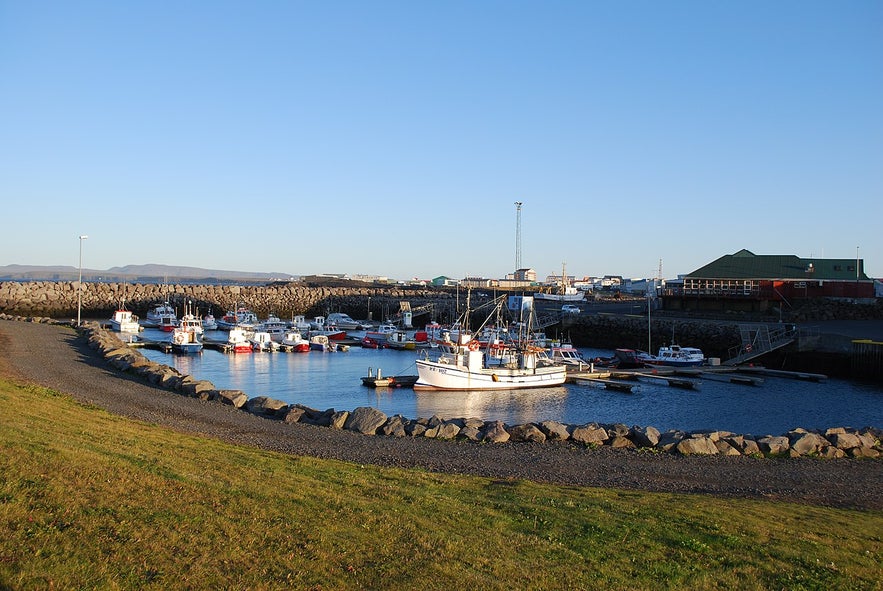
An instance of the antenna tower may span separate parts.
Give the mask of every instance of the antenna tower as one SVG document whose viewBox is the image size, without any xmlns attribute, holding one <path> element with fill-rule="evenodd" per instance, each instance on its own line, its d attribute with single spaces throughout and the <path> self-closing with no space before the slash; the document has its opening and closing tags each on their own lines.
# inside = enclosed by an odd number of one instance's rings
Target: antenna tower
<svg viewBox="0 0 883 591">
<path fill-rule="evenodd" d="M 515 264 L 515 272 L 522 268 L 521 243 L 521 210 L 523 203 L 519 201 L 515 202 L 516 210 L 516 241 Z"/>
</svg>

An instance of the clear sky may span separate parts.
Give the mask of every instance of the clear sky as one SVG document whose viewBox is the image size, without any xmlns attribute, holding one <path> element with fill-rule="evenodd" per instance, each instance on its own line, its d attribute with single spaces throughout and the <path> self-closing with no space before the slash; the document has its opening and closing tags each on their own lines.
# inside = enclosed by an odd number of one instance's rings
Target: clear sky
<svg viewBox="0 0 883 591">
<path fill-rule="evenodd" d="M 83 265 L 93 269 L 152 263 L 259 272 L 376 274 L 399 278 L 504 276 L 516 267 L 516 201 L 521 201 L 521 262 L 543 278 L 566 267 L 571 275 L 655 276 L 660 259 L 667 279 L 744 248 L 762 254 L 864 259 L 868 275 L 883 277 L 883 3 L 878 0 L 613 1 L 565 0 L 237 1 L 58 1 L 0 0 L 0 264 L 78 265 L 79 235 L 86 234 Z"/>
</svg>

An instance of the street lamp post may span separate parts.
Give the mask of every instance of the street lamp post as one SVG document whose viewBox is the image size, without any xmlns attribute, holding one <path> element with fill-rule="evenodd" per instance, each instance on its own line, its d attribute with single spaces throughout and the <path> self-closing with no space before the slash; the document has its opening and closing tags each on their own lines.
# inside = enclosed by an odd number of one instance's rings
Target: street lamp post
<svg viewBox="0 0 883 591">
<path fill-rule="evenodd" d="M 77 326 L 79 327 L 81 323 L 82 292 L 82 257 L 83 241 L 89 238 L 87 235 L 79 235 L 79 260 L 78 291 L 78 301 Z"/>
</svg>

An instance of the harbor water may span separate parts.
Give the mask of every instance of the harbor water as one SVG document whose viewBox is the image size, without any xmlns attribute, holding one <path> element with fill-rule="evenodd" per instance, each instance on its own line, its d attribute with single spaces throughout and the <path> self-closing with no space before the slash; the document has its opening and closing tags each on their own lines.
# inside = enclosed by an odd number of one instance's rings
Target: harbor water
<svg viewBox="0 0 883 591">
<path fill-rule="evenodd" d="M 793 428 L 824 429 L 831 427 L 883 427 L 883 386 L 868 384 L 832 379 L 816 382 L 764 376 L 762 385 L 752 386 L 700 379 L 697 389 L 674 388 L 660 381 L 639 381 L 631 393 L 586 385 L 567 384 L 559 387 L 497 392 L 417 392 L 408 388 L 370 388 L 362 385 L 361 377 L 379 369 L 386 376 L 416 374 L 415 359 L 423 352 L 351 347 L 346 352 L 272 353 L 227 354 L 208 349 L 197 355 L 180 355 L 144 348 L 141 352 L 150 359 L 200 379 L 210 380 L 217 388 L 242 390 L 250 397 L 264 396 L 317 409 L 351 410 L 363 406 L 374 407 L 388 415 L 399 414 L 408 418 L 430 417 L 455 418 L 473 417 L 515 424 L 553 420 L 568 424 L 583 424 L 591 422 L 652 426 L 662 431 L 670 429 L 691 430 L 713 429 L 753 435 L 782 434 Z M 148 329 L 142 337 L 153 340 L 168 340 L 168 333 Z M 609 351 L 583 349 L 585 358 L 611 355 Z M 226 333 L 208 333 L 207 339 L 225 341 Z"/>
</svg>

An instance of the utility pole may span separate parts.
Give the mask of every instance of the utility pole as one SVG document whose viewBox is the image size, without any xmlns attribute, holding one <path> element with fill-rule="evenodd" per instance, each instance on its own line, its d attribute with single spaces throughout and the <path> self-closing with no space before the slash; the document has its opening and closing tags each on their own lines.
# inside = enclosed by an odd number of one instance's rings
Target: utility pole
<svg viewBox="0 0 883 591">
<path fill-rule="evenodd" d="M 516 244 L 515 267 L 515 272 L 522 268 L 521 243 L 521 210 L 523 203 L 519 201 L 515 202 L 516 210 Z"/>
</svg>

